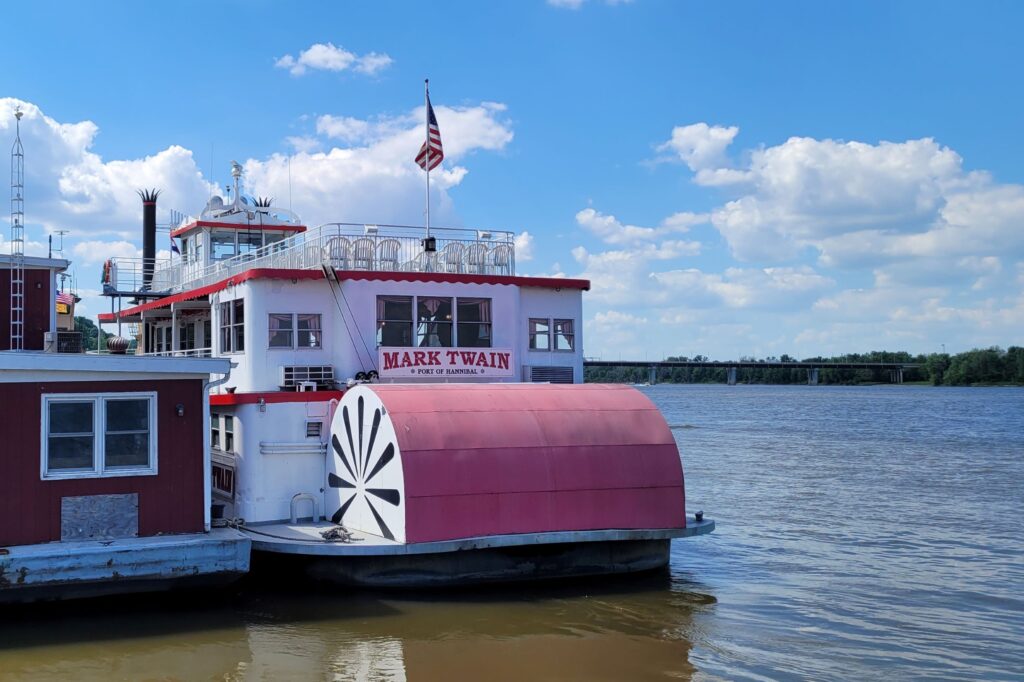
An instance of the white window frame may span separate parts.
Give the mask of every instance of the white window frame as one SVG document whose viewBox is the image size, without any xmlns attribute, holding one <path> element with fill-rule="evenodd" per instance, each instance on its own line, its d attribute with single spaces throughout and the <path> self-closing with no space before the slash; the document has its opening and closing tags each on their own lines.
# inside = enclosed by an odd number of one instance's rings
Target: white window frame
<svg viewBox="0 0 1024 682">
<path fill-rule="evenodd" d="M 418 307 L 421 298 L 442 298 L 449 299 L 452 303 L 452 319 L 444 324 L 451 324 L 451 332 L 452 344 L 448 346 L 428 347 L 437 348 L 463 349 L 468 348 L 494 348 L 494 298 L 485 296 L 460 296 L 445 294 L 406 295 L 402 294 L 378 294 L 375 299 L 375 303 L 382 297 L 396 297 L 409 298 L 411 302 L 412 317 L 406 320 L 377 319 L 376 328 L 376 336 L 380 336 L 379 331 L 382 324 L 390 323 L 410 324 L 411 331 L 410 348 L 429 348 L 417 344 L 419 326 L 418 317 Z M 460 299 L 485 300 L 489 307 L 490 322 L 470 322 L 469 324 L 487 325 L 490 333 L 490 346 L 460 346 L 458 335 L 458 308 Z M 376 348 L 401 348 L 401 346 L 385 346 L 378 342 Z"/>
<path fill-rule="evenodd" d="M 218 342 L 221 355 L 244 353 L 246 317 L 250 314 L 246 309 L 246 303 L 243 297 L 223 301 L 218 303 Z M 243 349 L 236 348 L 236 330 L 240 326 L 243 342 Z M 228 349 L 223 348 L 223 331 L 226 327 L 229 331 L 229 339 L 230 343 Z M 237 302 L 241 303 L 243 318 L 241 324 L 236 320 Z M 228 316 L 225 321 L 225 311 Z"/>
<path fill-rule="evenodd" d="M 551 352 L 564 353 L 576 353 L 576 320 L 573 318 L 552 318 L 550 322 L 551 348 Z M 563 333 L 562 336 L 570 339 L 570 348 L 566 349 L 562 349 L 558 348 L 558 338 L 559 334 L 556 330 L 556 325 L 557 321 L 563 323 L 567 322 L 571 323 L 573 330 L 571 334 L 567 335 Z"/>
<path fill-rule="evenodd" d="M 305 350 L 310 351 L 322 350 L 324 347 L 324 325 L 322 313 L 311 313 L 301 312 L 297 313 L 277 312 L 267 313 L 267 351 Z M 287 346 L 274 346 L 270 345 L 270 320 L 272 315 L 277 315 L 281 316 L 290 315 L 291 319 L 291 345 Z M 319 335 L 320 345 L 303 345 L 299 344 L 299 338 L 298 317 L 304 315 L 316 316 L 319 320 L 319 328 L 315 330 Z M 308 332 L 309 330 L 301 330 Z"/>
<path fill-rule="evenodd" d="M 158 444 L 157 411 L 158 396 L 156 391 L 144 392 L 70 393 L 42 394 L 41 401 L 40 475 L 42 480 L 54 480 L 154 476 L 158 474 Z M 63 471 L 49 471 L 48 466 L 49 424 L 49 404 L 54 402 L 91 402 L 93 406 L 93 434 L 94 444 L 93 467 L 89 470 Z M 149 464 L 144 467 L 105 469 L 105 445 L 106 401 L 113 399 L 147 399 L 149 403 Z"/>
</svg>

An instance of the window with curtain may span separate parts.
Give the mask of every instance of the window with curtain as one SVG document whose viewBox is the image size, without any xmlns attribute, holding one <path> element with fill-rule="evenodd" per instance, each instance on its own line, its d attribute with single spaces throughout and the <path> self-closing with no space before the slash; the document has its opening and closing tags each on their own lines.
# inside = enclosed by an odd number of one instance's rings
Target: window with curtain
<svg viewBox="0 0 1024 682">
<path fill-rule="evenodd" d="M 318 348 L 322 346 L 321 314 L 303 314 L 301 313 L 297 315 L 297 346 L 300 348 Z"/>
<path fill-rule="evenodd" d="M 561 351 L 574 351 L 574 321 L 567 319 L 553 319 L 554 343 L 554 350 Z"/>
<path fill-rule="evenodd" d="M 550 323 L 548 319 L 534 318 L 529 319 L 529 349 L 534 350 L 547 351 L 551 350 L 551 344 Z"/>
<path fill-rule="evenodd" d="M 458 298 L 456 306 L 457 318 L 457 343 L 459 347 L 492 347 L 491 299 L 481 298 Z"/>
<path fill-rule="evenodd" d="M 271 313 L 268 320 L 269 334 L 269 348 L 293 348 L 293 314 L 281 314 Z"/>
<path fill-rule="evenodd" d="M 416 345 L 420 347 L 451 347 L 453 326 L 452 312 L 452 299 L 439 297 L 417 297 L 417 332 Z"/>
<path fill-rule="evenodd" d="M 412 346 L 413 334 L 413 298 L 409 296 L 377 296 L 377 346 L 406 347 Z"/>
</svg>

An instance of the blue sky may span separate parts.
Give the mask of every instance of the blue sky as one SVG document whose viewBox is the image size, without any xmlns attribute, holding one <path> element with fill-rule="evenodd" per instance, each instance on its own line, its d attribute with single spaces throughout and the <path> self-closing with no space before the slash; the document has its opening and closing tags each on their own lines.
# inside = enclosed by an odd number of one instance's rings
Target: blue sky
<svg viewBox="0 0 1024 682">
<path fill-rule="evenodd" d="M 196 212 L 215 181 L 223 186 L 231 158 L 245 163 L 249 190 L 285 201 L 282 171 L 292 159 L 294 208 L 311 224 L 331 220 L 418 223 L 422 218 L 422 176 L 413 165 L 424 77 L 429 77 L 448 158 L 436 186 L 436 222 L 524 232 L 520 272 L 591 277 L 595 288 L 585 297 L 586 353 L 601 357 L 810 355 L 887 348 L 921 352 L 1020 343 L 1024 324 L 1024 190 L 1020 27 L 1024 10 L 1012 3 L 631 2 L 522 0 L 517 2 L 408 3 L 39 3 L 4 8 L 5 38 L 0 44 L 0 140 L 11 140 L 10 111 L 17 102 L 26 106 L 29 238 L 41 245 L 48 231 L 69 229 L 65 252 L 74 262 L 89 315 L 100 311 L 93 291 L 103 256 L 131 254 L 139 245 L 137 186 L 163 187 L 163 207 Z"/>
</svg>

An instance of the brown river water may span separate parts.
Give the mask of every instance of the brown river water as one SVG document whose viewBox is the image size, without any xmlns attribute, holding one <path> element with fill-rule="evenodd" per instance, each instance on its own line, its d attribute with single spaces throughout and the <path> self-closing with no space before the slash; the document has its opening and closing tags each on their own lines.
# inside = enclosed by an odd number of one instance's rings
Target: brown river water
<svg viewBox="0 0 1024 682">
<path fill-rule="evenodd" d="M 671 423 L 683 453 L 689 510 L 702 509 L 719 524 L 714 535 L 674 542 L 669 570 L 643 576 L 438 592 L 331 592 L 277 580 L 180 595 L 142 596 L 0 610 L 0 680 L 776 680 L 975 679 L 1024 680 L 1024 389 L 958 389 L 911 387 L 664 386 L 644 388 Z"/>
</svg>

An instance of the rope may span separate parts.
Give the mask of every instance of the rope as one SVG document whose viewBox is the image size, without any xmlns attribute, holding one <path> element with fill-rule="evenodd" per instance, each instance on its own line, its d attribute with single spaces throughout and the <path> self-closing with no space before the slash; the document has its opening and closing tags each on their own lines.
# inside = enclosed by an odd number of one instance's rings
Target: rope
<svg viewBox="0 0 1024 682">
<path fill-rule="evenodd" d="M 234 528 L 243 532 L 251 533 L 273 538 L 291 541 L 315 541 L 329 544 L 338 542 L 345 543 L 349 543 L 362 541 L 362 539 L 354 537 L 351 531 L 342 526 L 337 526 L 326 529 L 320 533 L 322 539 L 318 540 L 309 539 L 308 540 L 285 536 L 258 530 L 245 526 L 245 521 L 241 518 L 223 520 L 224 526 Z"/>
</svg>

